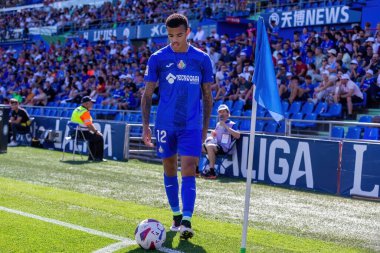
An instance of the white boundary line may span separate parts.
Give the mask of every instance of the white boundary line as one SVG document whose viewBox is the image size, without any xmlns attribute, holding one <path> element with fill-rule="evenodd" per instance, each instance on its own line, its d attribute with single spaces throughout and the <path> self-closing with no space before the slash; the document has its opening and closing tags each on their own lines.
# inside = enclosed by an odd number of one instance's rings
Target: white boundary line
<svg viewBox="0 0 380 253">
<path fill-rule="evenodd" d="M 69 223 L 65 222 L 32 214 L 13 209 L 8 208 L 6 207 L 0 206 L 0 211 L 3 211 L 11 213 L 20 215 L 26 217 L 35 219 L 50 223 L 61 226 L 80 231 L 90 234 L 111 239 L 118 241 L 120 242 L 114 243 L 103 248 L 95 251 L 92 253 L 111 253 L 120 249 L 137 244 L 134 240 L 116 235 L 100 231 Z M 157 250 L 159 251 L 169 253 L 181 253 L 181 251 L 171 249 L 163 247 Z"/>
</svg>

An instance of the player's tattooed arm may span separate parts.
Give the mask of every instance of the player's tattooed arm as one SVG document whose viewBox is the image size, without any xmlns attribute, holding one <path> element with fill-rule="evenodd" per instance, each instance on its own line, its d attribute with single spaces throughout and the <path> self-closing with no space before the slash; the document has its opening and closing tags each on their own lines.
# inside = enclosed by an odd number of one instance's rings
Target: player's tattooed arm
<svg viewBox="0 0 380 253">
<path fill-rule="evenodd" d="M 142 118 L 143 126 L 145 127 L 149 126 L 149 122 L 150 114 L 152 103 L 152 96 L 154 92 L 156 85 L 156 83 L 154 82 L 147 82 L 145 88 L 141 101 Z"/>
<path fill-rule="evenodd" d="M 212 83 L 205 83 L 202 85 L 203 109 L 203 126 L 202 139 L 202 143 L 204 142 L 207 136 L 207 134 L 212 107 L 213 103 L 211 87 Z"/>
</svg>

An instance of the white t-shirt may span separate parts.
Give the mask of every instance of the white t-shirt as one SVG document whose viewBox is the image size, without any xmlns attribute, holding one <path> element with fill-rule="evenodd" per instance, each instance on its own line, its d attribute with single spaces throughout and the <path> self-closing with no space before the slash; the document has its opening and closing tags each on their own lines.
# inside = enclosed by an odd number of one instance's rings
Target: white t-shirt
<svg viewBox="0 0 380 253">
<path fill-rule="evenodd" d="M 347 93 L 351 90 L 353 90 L 354 91 L 352 95 L 354 96 L 354 95 L 363 99 L 363 95 L 361 91 L 360 92 L 360 88 L 353 82 L 354 81 L 348 80 L 347 84 L 345 84 L 347 85 L 342 87 L 342 90 Z"/>
</svg>

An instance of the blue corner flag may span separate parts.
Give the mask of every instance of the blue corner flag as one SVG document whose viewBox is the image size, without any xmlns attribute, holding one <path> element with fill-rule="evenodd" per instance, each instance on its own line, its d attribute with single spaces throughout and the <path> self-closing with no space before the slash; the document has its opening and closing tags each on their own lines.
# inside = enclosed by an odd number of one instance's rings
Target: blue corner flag
<svg viewBox="0 0 380 253">
<path fill-rule="evenodd" d="M 255 71 L 254 73 L 253 82 L 256 87 L 255 95 L 255 99 L 257 103 L 268 110 L 273 118 L 278 122 L 284 118 L 283 113 L 281 102 L 278 91 L 277 85 L 269 42 L 263 18 L 259 17 L 257 24 L 257 34 L 255 54 Z"/>
</svg>

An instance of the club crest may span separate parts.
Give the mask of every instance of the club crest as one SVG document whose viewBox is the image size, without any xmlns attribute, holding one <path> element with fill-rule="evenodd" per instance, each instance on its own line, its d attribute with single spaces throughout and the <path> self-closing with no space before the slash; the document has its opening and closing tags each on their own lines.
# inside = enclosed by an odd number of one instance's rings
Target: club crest
<svg viewBox="0 0 380 253">
<path fill-rule="evenodd" d="M 177 63 L 177 67 L 180 69 L 185 69 L 186 67 L 186 63 L 182 60 L 181 60 Z"/>
</svg>

